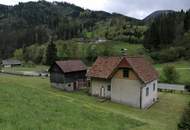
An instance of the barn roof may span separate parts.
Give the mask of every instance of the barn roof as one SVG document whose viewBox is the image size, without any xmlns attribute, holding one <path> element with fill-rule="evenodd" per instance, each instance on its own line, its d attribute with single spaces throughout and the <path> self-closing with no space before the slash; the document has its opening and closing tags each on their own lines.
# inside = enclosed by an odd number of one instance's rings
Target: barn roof
<svg viewBox="0 0 190 130">
<path fill-rule="evenodd" d="M 85 64 L 80 60 L 68 60 L 66 61 L 56 61 L 55 64 L 57 64 L 64 73 L 75 72 L 80 71 L 87 70 L 87 68 Z"/>
<path fill-rule="evenodd" d="M 98 57 L 98 58 L 90 70 L 87 74 L 88 77 L 92 77 L 97 78 L 107 79 L 111 78 L 114 72 L 119 68 L 128 67 L 128 68 L 132 68 L 135 73 L 136 73 L 140 80 L 141 80 L 145 83 L 147 83 L 154 80 L 158 78 L 158 74 L 157 72 L 149 62 L 142 57 L 130 57 L 127 56 L 123 57 Z"/>
</svg>

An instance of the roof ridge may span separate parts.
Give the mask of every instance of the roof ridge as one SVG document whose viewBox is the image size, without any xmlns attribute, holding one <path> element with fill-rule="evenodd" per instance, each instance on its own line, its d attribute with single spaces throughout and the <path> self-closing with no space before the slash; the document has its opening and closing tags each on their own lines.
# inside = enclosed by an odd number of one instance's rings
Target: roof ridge
<svg viewBox="0 0 190 130">
<path fill-rule="evenodd" d="M 138 56 L 98 56 L 98 58 L 122 58 L 120 59 L 127 58 L 144 58 L 144 56 L 136 55 Z"/>
</svg>

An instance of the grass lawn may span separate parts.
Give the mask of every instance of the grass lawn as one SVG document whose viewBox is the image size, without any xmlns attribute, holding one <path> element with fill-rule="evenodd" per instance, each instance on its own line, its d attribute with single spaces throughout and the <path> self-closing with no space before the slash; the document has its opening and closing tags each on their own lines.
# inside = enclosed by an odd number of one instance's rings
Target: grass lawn
<svg viewBox="0 0 190 130">
<path fill-rule="evenodd" d="M 31 129 L 40 130 L 177 130 L 177 124 L 182 113 L 184 108 L 190 100 L 189 95 L 177 94 L 163 93 L 159 93 L 160 101 L 148 110 L 141 110 L 129 107 L 125 105 L 118 104 L 108 101 L 103 103 L 99 102 L 97 98 L 93 97 L 89 97 L 85 92 L 79 92 L 69 93 L 57 90 L 50 87 L 49 80 L 45 79 L 28 77 L 21 77 L 0 75 L 0 128 L 4 130 L 27 130 Z"/>
<path fill-rule="evenodd" d="M 177 68 L 190 68 L 190 61 L 176 61 L 178 62 L 173 62 L 161 64 L 156 64 L 155 67 L 158 68 L 162 68 L 166 65 L 172 65 L 176 67 Z"/>
<path fill-rule="evenodd" d="M 5 68 L 1 68 L 5 71 L 8 72 L 24 71 L 45 71 L 50 67 L 43 65 L 35 65 L 37 66 L 29 67 L 25 67 L 21 66 L 15 67 L 11 67 L 9 68 L 10 67 Z"/>
<path fill-rule="evenodd" d="M 88 104 L 88 101 L 84 101 L 77 98 L 73 98 L 71 94 L 69 96 L 65 93 L 58 92 L 50 88 L 49 84 L 47 79 L 28 78 L 18 77 L 2 77 L 1 75 L 0 80 L 0 128 L 4 130 L 102 130 L 121 130 L 133 128 L 144 125 L 144 123 L 126 116 L 111 112 L 97 107 L 93 104 Z M 82 98 L 85 95 L 81 95 Z"/>
</svg>

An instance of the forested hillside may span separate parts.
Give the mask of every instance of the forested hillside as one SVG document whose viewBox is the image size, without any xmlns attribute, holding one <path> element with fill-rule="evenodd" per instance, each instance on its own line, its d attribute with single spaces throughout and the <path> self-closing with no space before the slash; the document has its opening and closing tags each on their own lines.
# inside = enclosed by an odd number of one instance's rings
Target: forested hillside
<svg viewBox="0 0 190 130">
<path fill-rule="evenodd" d="M 183 11 L 179 12 L 175 12 L 167 14 L 164 14 L 158 17 L 154 20 L 145 34 L 144 41 L 144 46 L 150 53 L 150 54 L 154 60 L 161 62 L 167 62 L 174 61 L 179 59 L 183 59 L 188 60 L 190 59 L 190 10 L 186 12 Z"/>
<path fill-rule="evenodd" d="M 28 62 L 33 62 L 37 64 L 41 63 L 46 64 L 47 48 L 49 42 L 56 43 L 57 54 L 58 58 L 85 58 L 92 61 L 99 55 L 119 55 L 118 51 L 120 51 L 121 47 L 126 47 L 131 48 L 127 45 L 138 44 L 141 49 L 137 50 L 135 54 L 144 54 L 150 56 L 156 62 L 165 62 L 174 61 L 180 59 L 190 59 L 190 11 L 183 11 L 177 12 L 169 10 L 163 11 L 156 11 L 143 20 L 140 20 L 115 13 L 110 14 L 110 13 L 102 11 L 96 11 L 86 10 L 72 4 L 60 2 L 49 2 L 42 0 L 36 2 L 18 3 L 18 5 L 10 6 L 0 5 L 0 59 L 16 57 L 18 59 Z M 106 43 L 101 45 L 95 45 L 93 45 L 103 41 Z M 117 44 L 116 48 L 115 45 L 113 50 L 113 44 Z M 77 50 L 81 54 L 76 54 Z M 141 46 L 144 45 L 145 49 Z"/>
<path fill-rule="evenodd" d="M 51 3 L 43 0 L 36 2 L 20 3 L 14 6 L 10 6 L 0 5 L 0 58 L 8 58 L 12 56 L 15 49 L 21 48 L 25 48 L 36 43 L 40 45 L 46 43 L 50 41 L 51 37 L 55 40 L 68 40 L 74 38 L 82 38 L 83 40 L 90 39 L 104 38 L 109 39 L 119 39 L 123 38 L 124 40 L 136 43 L 138 42 L 142 42 L 143 36 L 142 30 L 144 30 L 141 21 L 136 19 L 124 16 L 116 13 L 112 14 L 105 12 L 101 11 L 97 11 L 85 10 L 84 9 L 69 3 L 55 2 Z"/>
</svg>

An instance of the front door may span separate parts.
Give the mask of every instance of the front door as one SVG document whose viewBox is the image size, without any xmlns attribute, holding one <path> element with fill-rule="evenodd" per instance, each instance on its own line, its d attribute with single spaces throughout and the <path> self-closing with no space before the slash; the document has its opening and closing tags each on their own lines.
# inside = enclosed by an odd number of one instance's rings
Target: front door
<svg viewBox="0 0 190 130">
<path fill-rule="evenodd" d="M 74 90 L 78 89 L 77 88 L 77 84 L 78 83 L 74 82 Z"/>
</svg>

